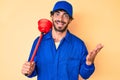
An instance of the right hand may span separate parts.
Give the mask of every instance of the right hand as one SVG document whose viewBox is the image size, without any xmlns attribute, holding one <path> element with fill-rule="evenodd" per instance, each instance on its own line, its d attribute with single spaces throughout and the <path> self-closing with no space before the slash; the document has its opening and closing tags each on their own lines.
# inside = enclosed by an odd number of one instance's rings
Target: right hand
<svg viewBox="0 0 120 80">
<path fill-rule="evenodd" d="M 21 70 L 22 74 L 29 76 L 30 75 L 31 75 L 35 68 L 35 62 L 33 61 L 31 62 L 25 62 L 22 67 L 22 72 Z"/>
</svg>

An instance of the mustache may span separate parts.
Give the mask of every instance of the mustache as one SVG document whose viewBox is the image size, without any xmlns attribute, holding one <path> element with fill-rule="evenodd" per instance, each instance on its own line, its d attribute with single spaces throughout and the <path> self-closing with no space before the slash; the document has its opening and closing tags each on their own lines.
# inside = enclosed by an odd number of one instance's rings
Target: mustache
<svg viewBox="0 0 120 80">
<path fill-rule="evenodd" d="M 66 22 L 58 20 L 54 21 L 57 22 L 58 24 L 58 22 L 63 24 L 67 23 Z"/>
</svg>

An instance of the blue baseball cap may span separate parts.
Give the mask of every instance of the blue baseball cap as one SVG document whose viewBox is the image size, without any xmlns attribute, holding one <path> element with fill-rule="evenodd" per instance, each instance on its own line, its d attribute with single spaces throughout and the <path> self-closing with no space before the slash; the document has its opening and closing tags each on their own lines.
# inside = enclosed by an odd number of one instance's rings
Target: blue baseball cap
<svg viewBox="0 0 120 80">
<path fill-rule="evenodd" d="M 54 4 L 53 12 L 59 10 L 63 10 L 68 13 L 69 16 L 72 17 L 73 11 L 72 5 L 68 2 L 66 1 L 60 1 L 56 2 L 55 6 Z"/>
</svg>

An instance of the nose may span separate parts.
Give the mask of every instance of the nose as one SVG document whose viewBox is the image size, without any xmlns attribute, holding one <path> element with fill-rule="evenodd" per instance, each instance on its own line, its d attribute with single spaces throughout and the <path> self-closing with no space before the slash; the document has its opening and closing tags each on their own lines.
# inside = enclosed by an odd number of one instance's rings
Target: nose
<svg viewBox="0 0 120 80">
<path fill-rule="evenodd" d="M 58 21 L 63 21 L 64 20 L 63 15 L 60 15 L 58 19 L 60 20 Z"/>
</svg>

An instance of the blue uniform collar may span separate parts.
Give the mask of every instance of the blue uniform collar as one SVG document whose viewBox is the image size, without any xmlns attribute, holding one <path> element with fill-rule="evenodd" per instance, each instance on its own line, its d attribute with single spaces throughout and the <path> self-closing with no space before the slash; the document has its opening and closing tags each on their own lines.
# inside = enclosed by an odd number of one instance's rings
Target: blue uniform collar
<svg viewBox="0 0 120 80">
<path fill-rule="evenodd" d="M 53 39 L 52 36 L 52 30 L 49 31 L 49 32 L 44 35 L 44 39 Z M 64 38 L 66 40 L 67 40 L 69 43 L 71 38 L 70 37 L 71 34 L 68 29 L 66 35 Z"/>
</svg>

